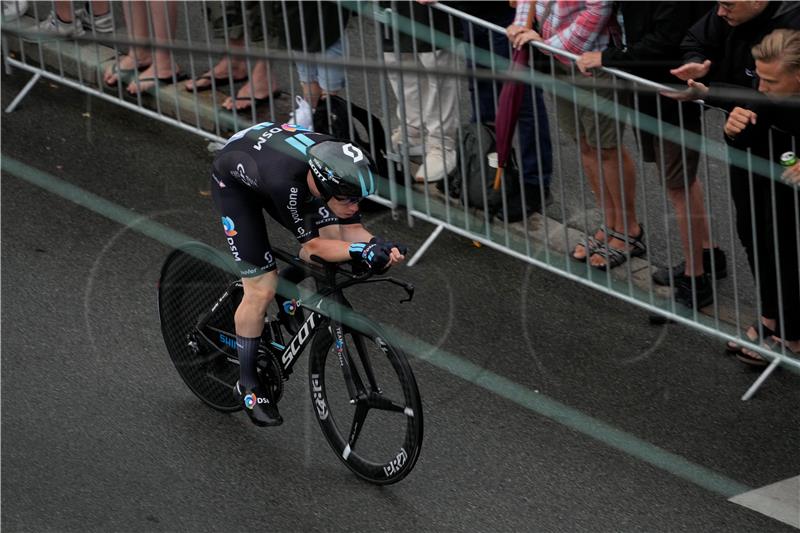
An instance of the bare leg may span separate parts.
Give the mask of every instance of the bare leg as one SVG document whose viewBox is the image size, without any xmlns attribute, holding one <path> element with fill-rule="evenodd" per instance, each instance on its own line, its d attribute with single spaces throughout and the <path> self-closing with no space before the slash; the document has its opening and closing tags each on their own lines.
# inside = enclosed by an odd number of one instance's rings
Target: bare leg
<svg viewBox="0 0 800 533">
<path fill-rule="evenodd" d="M 177 18 L 177 2 L 151 1 L 148 5 L 151 13 L 152 25 L 156 43 L 170 43 L 175 33 Z M 179 71 L 173 64 L 171 51 L 157 47 L 154 54 L 154 62 L 140 74 L 140 78 L 150 78 L 152 80 L 142 82 L 135 80 L 127 87 L 129 93 L 136 94 L 154 87 L 158 83 L 151 78 L 167 78 L 172 75 L 174 68 L 175 72 Z"/>
<path fill-rule="evenodd" d="M 277 288 L 278 280 L 277 272 L 273 271 L 253 278 L 243 278 L 243 284 L 244 294 L 241 302 L 234 315 L 236 334 L 240 336 L 252 338 L 260 336 L 264 327 L 264 317 L 268 306 L 274 297 Z"/>
<path fill-rule="evenodd" d="M 187 90 L 192 91 L 195 87 L 198 89 L 204 89 L 211 86 L 212 83 L 210 78 L 223 79 L 227 81 L 231 75 L 235 81 L 242 80 L 248 76 L 246 61 L 238 57 L 228 56 L 223 56 L 221 60 L 210 70 L 204 73 L 201 77 L 196 80 L 189 80 L 184 84 Z M 230 49 L 240 49 L 244 47 L 244 39 L 232 39 L 229 43 Z"/>
<path fill-rule="evenodd" d="M 593 193 L 599 204 L 601 196 L 598 156 L 594 146 L 591 145 L 582 137 L 580 141 L 580 152 L 581 160 L 585 174 Z M 609 198 L 606 196 L 603 202 L 603 212 L 604 224 L 609 227 L 613 227 L 613 213 Z M 587 251 L 582 243 L 578 243 L 573 251 L 573 258 L 580 260 L 586 259 Z M 594 236 L 597 241 L 604 242 L 606 238 L 602 229 L 598 229 Z M 603 176 L 607 180 L 607 174 Z"/>
<path fill-rule="evenodd" d="M 607 214 L 606 221 L 610 228 L 617 232 L 639 238 L 641 234 L 635 210 L 635 169 L 632 158 L 624 147 L 620 147 L 622 162 L 622 168 L 619 167 L 619 156 L 617 148 L 601 149 L 602 166 L 605 179 L 603 183 Z M 610 238 L 607 246 L 620 250 L 630 250 L 631 246 L 617 238 Z M 592 266 L 603 266 L 606 261 L 605 254 L 598 253 L 589 258 Z"/>
<path fill-rule="evenodd" d="M 149 66 L 152 62 L 151 51 L 147 48 L 134 46 L 129 49 L 128 53 L 122 56 L 107 66 L 104 76 L 104 82 L 110 86 L 115 86 L 119 78 L 117 70 L 127 70 L 138 69 Z M 148 35 L 147 7 L 144 1 L 128 1 L 123 4 L 123 11 L 128 35 L 135 39 L 145 39 Z"/>
<path fill-rule="evenodd" d="M 704 273 L 703 260 L 703 248 L 711 248 L 708 236 L 708 222 L 705 210 L 702 186 L 696 179 L 689 187 L 688 191 L 681 189 L 668 189 L 668 193 L 675 209 L 681 238 L 684 256 L 686 260 L 685 275 L 695 277 Z M 691 220 L 691 249 L 689 235 L 689 220 Z M 686 198 L 688 193 L 688 210 Z"/>
<path fill-rule="evenodd" d="M 230 97 L 225 100 L 222 105 L 226 109 L 231 110 L 235 107 L 238 110 L 249 108 L 251 105 L 250 97 L 257 99 L 265 99 L 278 90 L 278 85 L 276 80 L 270 76 L 270 64 L 266 61 L 257 61 L 250 75 L 250 81 L 246 84 L 238 91 L 236 100 Z"/>
</svg>

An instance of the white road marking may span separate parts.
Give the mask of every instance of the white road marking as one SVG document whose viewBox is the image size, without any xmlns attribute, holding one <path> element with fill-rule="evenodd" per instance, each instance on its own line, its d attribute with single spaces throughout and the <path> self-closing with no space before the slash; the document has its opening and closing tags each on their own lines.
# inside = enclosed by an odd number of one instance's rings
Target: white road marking
<svg viewBox="0 0 800 533">
<path fill-rule="evenodd" d="M 792 526 L 800 530 L 800 475 L 737 495 L 728 500 Z"/>
</svg>

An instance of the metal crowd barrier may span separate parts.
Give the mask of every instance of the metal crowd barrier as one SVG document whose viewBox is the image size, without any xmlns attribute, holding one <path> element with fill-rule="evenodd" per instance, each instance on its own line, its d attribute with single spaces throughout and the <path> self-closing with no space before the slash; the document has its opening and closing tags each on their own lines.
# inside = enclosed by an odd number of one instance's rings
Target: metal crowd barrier
<svg viewBox="0 0 800 533">
<path fill-rule="evenodd" d="M 700 131 L 684 128 L 682 113 L 677 127 L 664 120 L 660 106 L 654 118 L 639 111 L 639 95 L 667 88 L 618 70 L 603 68 L 607 78 L 585 78 L 575 68 L 573 55 L 534 42 L 542 61 L 510 74 L 508 60 L 491 39 L 492 34 L 504 35 L 506 29 L 440 4 L 427 5 L 428 21 L 445 14 L 444 31 L 401 15 L 397 2 L 311 2 L 319 19 L 307 25 L 293 2 L 222 2 L 145 3 L 144 26 L 126 31 L 124 22 L 135 18 L 127 3 L 110 5 L 114 31 L 102 34 L 89 24 L 85 34 L 68 39 L 36 40 L 35 19 L 43 19 L 53 4 L 33 2 L 30 16 L 2 25 L 5 66 L 29 71 L 35 75 L 6 111 L 12 112 L 35 82 L 45 77 L 220 143 L 234 132 L 263 121 L 286 123 L 298 97 L 304 92 L 294 64 L 298 62 L 343 69 L 344 82 L 338 92 L 347 106 L 349 136 L 369 140 L 373 157 L 387 160 L 387 172 L 375 200 L 394 209 L 404 206 L 408 225 L 422 219 L 437 227 L 409 263 L 414 265 L 445 229 L 698 330 L 740 344 L 764 356 L 770 363 L 742 399 L 748 399 L 779 364 L 797 371 L 800 361 L 783 346 L 776 352 L 743 337 L 744 327 L 762 314 L 759 278 L 751 276 L 735 231 L 736 214 L 731 201 L 729 161 L 746 172 L 752 192 L 754 172 L 771 177 L 772 196 L 779 185 L 775 163 L 729 148 L 721 139 L 721 113 L 698 102 L 680 107 L 699 106 Z M 656 264 L 671 265 L 683 258 L 669 206 L 669 191 L 639 151 L 642 131 L 654 135 L 662 152 L 665 138 L 701 152 L 697 178 L 702 187 L 710 241 L 728 252 L 730 280 L 717 279 L 712 258 L 713 304 L 701 310 L 682 306 L 671 297 L 676 285 L 656 287 L 650 278 Z M 480 124 L 487 121 L 478 102 L 479 82 L 490 83 L 492 107 L 497 108 L 500 94 L 493 82 L 511 80 L 524 84 L 532 102 L 533 146 L 540 174 L 548 166 L 546 144 L 552 138 L 552 204 L 518 222 L 510 222 L 514 206 L 526 209 L 524 170 L 506 173 L 498 193 L 483 185 L 479 198 L 463 199 L 471 178 L 466 174 L 465 143 L 470 117 Z M 612 208 L 602 196 L 594 201 L 575 141 L 558 135 L 559 114 L 567 108 L 554 105 L 556 95 L 570 103 L 572 119 L 578 120 L 577 102 L 593 110 L 595 126 L 606 116 L 614 120 L 615 154 L 605 168 L 599 159 L 596 181 L 600 189 L 614 184 L 608 168 L 627 164 L 623 149 L 635 157 L 635 195 L 626 199 L 625 186 L 621 187 L 623 234 L 633 233 L 628 220 L 639 220 L 645 229 L 648 252 L 645 258 L 631 258 L 618 268 L 602 271 L 568 259 L 574 245 L 593 233 Z M 155 66 L 169 64 L 170 77 L 145 94 L 133 71 L 148 72 L 143 61 L 125 74 L 134 94 L 121 82 L 110 88 L 103 79 L 110 64 L 133 47 L 145 52 Z M 237 73 L 261 68 L 270 97 L 262 102 L 250 97 L 244 110 L 224 110 L 219 105 L 244 89 Z M 223 58 L 229 59 L 224 77 L 211 81 L 208 90 L 187 89 L 181 71 L 193 79 L 212 69 Z M 458 154 L 447 166 L 448 178 L 433 184 L 425 156 L 434 151 Z M 432 111 L 401 96 L 407 88 L 433 87 Z M 341 36 L 339 55 L 322 55 L 313 44 L 326 41 L 325 28 Z M 354 103 L 379 118 L 381 123 L 356 124 L 353 116 Z M 782 317 L 785 307 L 781 284 L 800 272 L 778 272 L 778 311 Z M 494 171 L 488 161 L 480 160 L 480 184 L 491 184 Z M 424 42 L 442 51 L 432 64 L 424 64 Z M 795 185 L 794 228 L 800 250 L 800 212 Z M 488 50 L 473 45 L 477 31 L 489 34 Z M 519 130 L 514 138 L 514 151 L 520 159 L 532 145 L 521 146 Z M 781 263 L 778 231 L 773 232 L 774 263 Z M 493 141 L 476 128 L 478 147 L 490 146 Z M 411 54 L 401 54 L 401 39 L 412 38 Z M 422 132 L 417 138 L 408 125 L 422 118 Z M 757 253 L 755 269 L 772 261 Z M 556 55 L 570 60 L 569 66 L 557 67 Z M 638 206 L 635 218 L 627 211 L 634 198 Z M 537 199 L 544 200 L 545 188 L 540 179 Z M 299 31 L 289 26 L 299 12 Z M 327 107 L 327 126 L 337 119 Z M 420 143 L 420 149 L 412 154 L 412 139 Z M 462 196 L 453 199 L 454 188 L 461 188 Z"/>
</svg>

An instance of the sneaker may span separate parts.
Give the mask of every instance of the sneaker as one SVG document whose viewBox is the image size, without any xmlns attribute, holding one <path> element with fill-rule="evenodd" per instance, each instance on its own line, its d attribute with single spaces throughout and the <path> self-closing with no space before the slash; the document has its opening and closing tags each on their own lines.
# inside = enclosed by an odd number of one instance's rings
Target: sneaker
<svg viewBox="0 0 800 533">
<path fill-rule="evenodd" d="M 409 156 L 421 156 L 423 153 L 422 139 L 419 130 L 411 126 L 407 126 L 408 140 L 408 152 Z M 391 137 L 391 145 L 399 150 L 401 149 L 401 145 L 405 144 L 403 136 L 403 131 L 401 127 L 398 127 L 393 130 Z"/>
<path fill-rule="evenodd" d="M 273 400 L 267 388 L 260 385 L 251 389 L 244 389 L 237 380 L 234 390 L 234 396 L 243 406 L 251 421 L 256 425 L 261 427 L 270 426 L 277 426 L 282 424 L 283 420 L 277 409 L 277 405 Z"/>
<path fill-rule="evenodd" d="M 35 42 L 47 40 L 50 38 L 59 36 L 68 38 L 81 36 L 85 33 L 82 25 L 76 16 L 75 20 L 68 22 L 64 22 L 59 19 L 54 11 L 51 11 L 47 18 L 39 22 L 36 28 L 38 32 L 48 35 L 43 36 L 31 37 L 24 39 L 30 42 Z"/>
<path fill-rule="evenodd" d="M 714 300 L 714 295 L 713 286 L 709 275 L 705 273 L 694 278 L 694 294 L 692 291 L 692 278 L 685 275 L 675 279 L 675 290 L 674 295 L 675 301 L 689 308 L 695 308 L 699 309 L 712 304 Z"/>
<path fill-rule="evenodd" d="M 455 150 L 448 150 L 442 151 L 441 146 L 432 146 L 425 157 L 424 164 L 419 166 L 414 179 L 419 183 L 431 183 L 443 180 L 455 170 L 457 158 Z"/>
<path fill-rule="evenodd" d="M 19 19 L 26 13 L 28 6 L 28 2 L 25 0 L 11 0 L 7 1 L 2 1 L 2 23 L 8 23 Z"/>
<path fill-rule="evenodd" d="M 76 19 L 80 20 L 83 28 L 89 32 L 98 33 L 112 33 L 114 30 L 114 22 L 111 10 L 104 14 L 92 16 L 89 9 L 81 9 L 76 11 Z"/>
<path fill-rule="evenodd" d="M 652 276 L 653 282 L 658 285 L 665 286 L 670 286 L 670 274 L 672 274 L 676 286 L 680 278 L 686 278 L 685 273 L 686 262 L 685 261 L 673 267 L 669 268 L 661 268 L 655 271 Z M 718 281 L 727 277 L 726 254 L 721 248 L 714 248 L 714 265 L 715 277 Z M 711 250 L 703 249 L 703 267 L 705 272 L 708 273 L 712 272 Z"/>
</svg>

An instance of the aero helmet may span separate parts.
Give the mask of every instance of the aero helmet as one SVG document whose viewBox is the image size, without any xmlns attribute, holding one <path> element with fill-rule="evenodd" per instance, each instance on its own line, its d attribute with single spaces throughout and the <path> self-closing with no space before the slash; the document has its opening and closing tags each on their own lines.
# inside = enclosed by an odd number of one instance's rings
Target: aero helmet
<svg viewBox="0 0 800 533">
<path fill-rule="evenodd" d="M 312 146 L 307 151 L 309 165 L 316 185 L 326 201 L 335 196 L 362 198 L 375 193 L 376 188 L 373 172 L 375 167 L 367 153 L 352 143 L 335 140 L 328 140 Z"/>
</svg>

